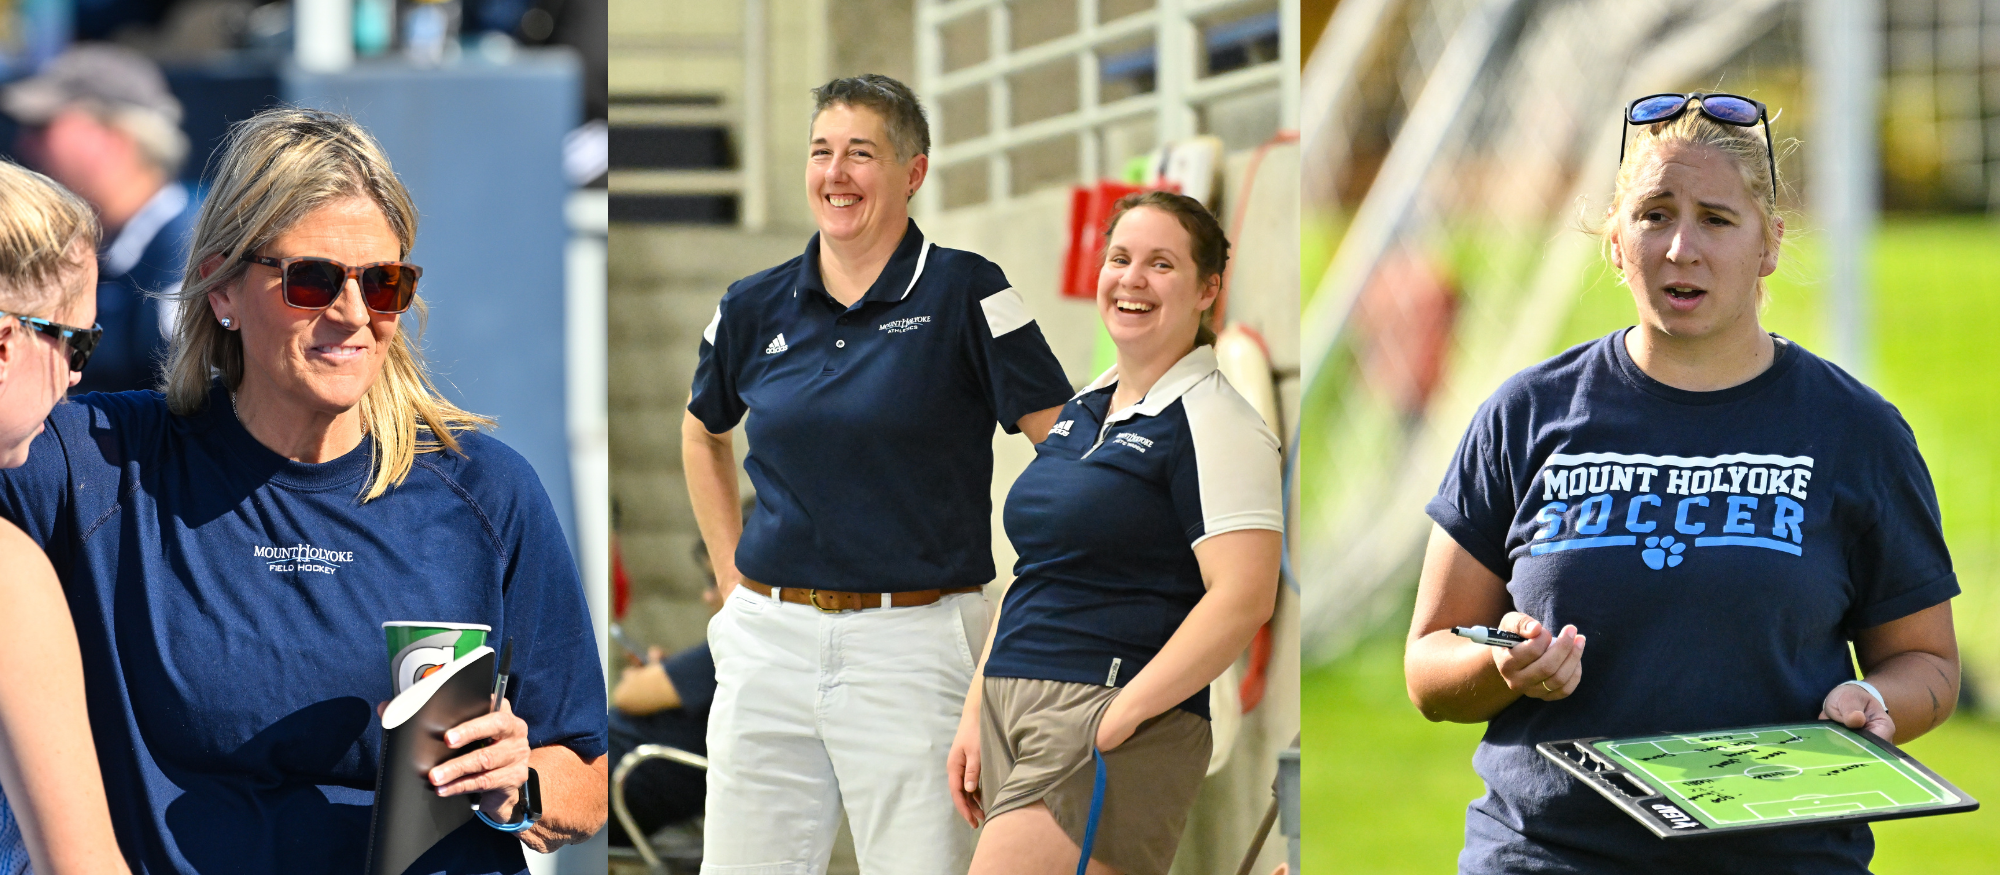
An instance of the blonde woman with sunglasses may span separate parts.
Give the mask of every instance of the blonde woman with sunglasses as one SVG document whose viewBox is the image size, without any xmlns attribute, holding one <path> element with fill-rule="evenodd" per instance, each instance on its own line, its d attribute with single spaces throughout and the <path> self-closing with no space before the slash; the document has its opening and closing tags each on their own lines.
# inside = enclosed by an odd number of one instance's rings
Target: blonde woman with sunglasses
<svg viewBox="0 0 2000 875">
<path fill-rule="evenodd" d="M 78 638 L 56 574 L 36 543 L 14 524 L 0 518 L 0 588 L 7 605 L 0 622 L 0 730 L 0 875 L 34 871 L 43 874 L 128 872 L 114 839 L 86 712 Z M 98 335 L 85 327 L 94 323 L 98 222 L 86 203 L 41 175 L 0 160 L 0 462 L 0 469 L 22 466 L 47 415 L 76 381 Z"/>
<path fill-rule="evenodd" d="M 394 693 L 380 626 L 393 619 L 488 625 L 491 643 L 512 642 L 517 686 L 495 713 L 444 730 L 451 747 L 485 746 L 430 770 L 439 794 L 477 802 L 480 820 L 450 834 L 421 859 L 425 873 L 524 872 L 522 843 L 544 850 L 589 837 L 605 820 L 605 703 L 597 654 L 576 569 L 548 498 L 525 459 L 478 430 L 489 421 L 451 405 L 430 383 L 404 317 L 423 312 L 411 253 L 418 213 L 377 143 L 346 116 L 280 108 L 233 127 L 196 226 L 162 393 L 89 394 L 57 409 L 37 443 L 34 462 L 0 479 L 0 515 L 14 520 L 56 560 L 82 633 L 95 733 L 114 815 L 136 871 L 158 875 L 218 872 L 351 873 L 363 870 L 382 732 L 375 705 Z"/>
<path fill-rule="evenodd" d="M 1537 742 L 1587 737 L 1699 731 L 1830 718 L 1901 744 L 1949 718 L 1958 695 L 1958 661 L 1949 601 L 1959 590 L 1942 534 L 1934 489 L 1910 428 L 1887 400 L 1836 366 L 1760 326 L 1762 279 L 1776 271 L 1783 234 L 1765 108 L 1745 97 L 1694 94 L 1642 97 L 1627 108 L 1632 137 L 1601 234 L 1636 303 L 1638 325 L 1571 349 L 1508 380 L 1474 417 L 1437 497 L 1426 508 L 1436 524 L 1424 564 L 1405 660 L 1409 697 L 1429 719 L 1488 724 L 1473 762 L 1488 791 L 1469 806 L 1461 873 L 1618 872 L 1866 873 L 1874 844 L 1867 826 L 1843 824 L 1666 843 L 1535 752 Z M 1496 627 L 1527 639 L 1508 650 L 1453 635 L 1470 626 Z M 1854 678 L 1850 642 L 1866 680 Z"/>
</svg>

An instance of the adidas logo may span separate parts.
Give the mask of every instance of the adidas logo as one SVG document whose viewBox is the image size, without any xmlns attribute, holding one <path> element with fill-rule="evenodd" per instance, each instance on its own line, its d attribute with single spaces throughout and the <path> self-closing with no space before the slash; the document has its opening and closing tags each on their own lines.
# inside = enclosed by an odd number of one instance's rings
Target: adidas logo
<svg viewBox="0 0 2000 875">
<path fill-rule="evenodd" d="M 1050 427 L 1049 433 L 1054 435 L 1067 437 L 1069 436 L 1075 420 L 1063 420 Z"/>
<path fill-rule="evenodd" d="M 779 333 L 764 350 L 766 355 L 781 353 L 789 349 L 781 332 Z"/>
</svg>

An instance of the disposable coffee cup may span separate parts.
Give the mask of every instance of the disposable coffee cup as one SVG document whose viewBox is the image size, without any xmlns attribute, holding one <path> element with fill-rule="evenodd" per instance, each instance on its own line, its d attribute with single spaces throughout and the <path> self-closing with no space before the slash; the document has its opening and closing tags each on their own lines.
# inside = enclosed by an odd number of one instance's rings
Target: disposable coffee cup
<svg viewBox="0 0 2000 875">
<path fill-rule="evenodd" d="M 484 645 L 491 627 L 483 625 L 430 621 L 389 621 L 382 624 L 385 633 L 390 666 L 397 694 L 457 659 Z"/>
</svg>

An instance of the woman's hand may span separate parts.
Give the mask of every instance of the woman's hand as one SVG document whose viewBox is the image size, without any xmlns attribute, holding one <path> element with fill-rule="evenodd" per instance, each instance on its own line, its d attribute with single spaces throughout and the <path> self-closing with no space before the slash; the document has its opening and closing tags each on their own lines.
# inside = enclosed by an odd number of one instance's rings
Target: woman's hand
<svg viewBox="0 0 2000 875">
<path fill-rule="evenodd" d="M 1124 743 L 1135 733 L 1142 719 L 1134 719 L 1129 709 L 1121 707 L 1125 702 L 1124 696 L 1120 695 L 1113 699 L 1100 720 L 1095 740 L 1096 749 L 1103 752 L 1110 752 Z"/>
<path fill-rule="evenodd" d="M 1586 642 L 1584 636 L 1577 633 L 1574 626 L 1566 626 L 1553 637 L 1544 625 L 1520 612 L 1509 612 L 1501 619 L 1500 628 L 1523 636 L 1529 640 L 1510 649 L 1492 648 L 1494 664 L 1509 688 L 1524 695 L 1546 701 L 1560 700 L 1572 694 L 1582 677 L 1581 658 Z"/>
<path fill-rule="evenodd" d="M 491 742 L 485 746 L 448 760 L 431 770 L 429 777 L 441 797 L 480 792 L 479 808 L 499 822 L 513 821 L 513 807 L 520 787 L 527 782 L 529 763 L 528 729 L 525 722 L 513 714 L 510 703 L 503 698 L 499 711 L 470 720 L 445 732 L 445 740 L 452 749 L 461 749 L 483 738 Z"/>
<path fill-rule="evenodd" d="M 1896 724 L 1884 706 L 1864 689 L 1855 684 L 1843 683 L 1834 687 L 1825 697 L 1819 718 L 1833 720 L 1853 729 L 1861 729 L 1887 741 L 1895 738 Z"/>
<path fill-rule="evenodd" d="M 979 713 L 975 700 L 964 710 L 947 759 L 947 776 L 951 799 L 960 816 L 973 828 L 981 826 L 984 816 L 979 790 L 980 770 L 980 738 Z"/>
</svg>

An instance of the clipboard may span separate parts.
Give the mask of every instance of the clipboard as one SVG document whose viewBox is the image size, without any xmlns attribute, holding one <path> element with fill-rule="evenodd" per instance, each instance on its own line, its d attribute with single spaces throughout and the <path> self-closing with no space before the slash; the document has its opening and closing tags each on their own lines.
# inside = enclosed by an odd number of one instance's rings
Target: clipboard
<svg viewBox="0 0 2000 875">
<path fill-rule="evenodd" d="M 392 700 L 382 717 L 384 730 L 371 823 L 367 875 L 400 875 L 439 840 L 473 818 L 473 795 L 439 797 L 427 777 L 430 770 L 443 762 L 478 748 L 478 743 L 455 751 L 442 738 L 447 730 L 492 711 L 495 659 L 492 648 L 481 646 L 423 679 Z"/>
<path fill-rule="evenodd" d="M 1976 810 L 1979 803 L 1888 741 L 1830 720 L 1617 739 L 1601 737 L 1539 743 L 1536 750 L 1617 806 L 1659 838 L 1672 839 L 1926 816 Z"/>
</svg>

